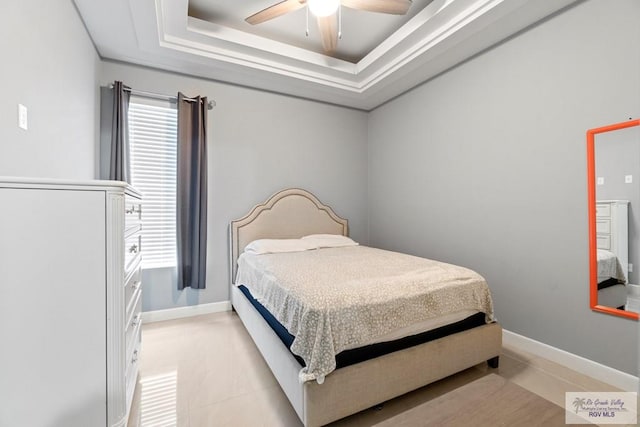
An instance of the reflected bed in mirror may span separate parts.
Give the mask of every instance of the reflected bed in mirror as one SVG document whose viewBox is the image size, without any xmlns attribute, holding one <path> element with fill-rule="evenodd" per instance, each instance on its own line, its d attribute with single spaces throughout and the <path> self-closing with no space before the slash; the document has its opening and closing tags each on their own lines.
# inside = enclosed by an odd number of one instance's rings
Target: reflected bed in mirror
<svg viewBox="0 0 640 427">
<path fill-rule="evenodd" d="M 590 263 L 590 305 L 593 310 L 637 320 L 640 309 L 640 120 L 629 121 L 592 129 L 587 132 Z"/>
</svg>

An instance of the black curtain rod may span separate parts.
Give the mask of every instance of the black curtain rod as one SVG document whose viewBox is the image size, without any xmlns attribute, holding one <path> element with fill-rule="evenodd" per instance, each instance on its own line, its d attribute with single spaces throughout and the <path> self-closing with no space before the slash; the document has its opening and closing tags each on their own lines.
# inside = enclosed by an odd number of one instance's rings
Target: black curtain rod
<svg viewBox="0 0 640 427">
<path fill-rule="evenodd" d="M 163 100 L 175 103 L 177 102 L 177 96 L 166 95 L 150 92 L 140 91 L 125 87 L 125 90 L 133 94 L 131 95 Z M 208 109 L 212 110 L 215 105 L 216 107 L 216 102 L 212 100 L 208 102 Z M 193 98 L 189 98 L 185 97 L 185 101 L 194 102 L 197 101 Z M 113 84 L 111 84 L 109 88 L 113 88 Z"/>
</svg>

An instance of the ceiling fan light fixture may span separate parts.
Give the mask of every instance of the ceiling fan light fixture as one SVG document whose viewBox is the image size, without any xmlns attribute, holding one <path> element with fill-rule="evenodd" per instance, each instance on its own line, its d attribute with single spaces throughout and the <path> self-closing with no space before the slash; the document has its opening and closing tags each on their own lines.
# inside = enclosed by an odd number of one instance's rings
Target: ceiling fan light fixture
<svg viewBox="0 0 640 427">
<path fill-rule="evenodd" d="M 329 16 L 335 13 L 338 9 L 340 5 L 340 0 L 308 0 L 308 7 L 310 11 L 314 16 L 319 17 L 324 17 Z"/>
</svg>

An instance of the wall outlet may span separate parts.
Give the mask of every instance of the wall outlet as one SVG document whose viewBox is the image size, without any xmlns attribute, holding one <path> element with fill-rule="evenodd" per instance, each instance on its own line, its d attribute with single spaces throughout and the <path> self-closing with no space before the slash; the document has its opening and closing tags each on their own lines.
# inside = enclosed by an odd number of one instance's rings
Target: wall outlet
<svg viewBox="0 0 640 427">
<path fill-rule="evenodd" d="M 18 126 L 22 129 L 27 130 L 28 128 L 28 114 L 27 107 L 21 104 L 18 104 Z"/>
<path fill-rule="evenodd" d="M 633 182 L 633 178 L 632 175 L 625 175 L 625 183 L 631 183 Z"/>
<path fill-rule="evenodd" d="M 634 264 L 630 263 L 628 265 L 628 270 L 629 272 L 633 272 L 633 265 Z"/>
<path fill-rule="evenodd" d="M 604 185 L 604 177 L 597 177 L 597 185 Z"/>
</svg>

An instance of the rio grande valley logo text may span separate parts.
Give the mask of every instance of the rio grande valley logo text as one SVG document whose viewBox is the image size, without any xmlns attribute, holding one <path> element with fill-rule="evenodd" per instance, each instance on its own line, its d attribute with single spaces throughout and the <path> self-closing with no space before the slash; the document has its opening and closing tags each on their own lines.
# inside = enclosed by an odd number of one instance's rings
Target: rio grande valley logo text
<svg viewBox="0 0 640 427">
<path fill-rule="evenodd" d="M 617 413 L 629 411 L 625 407 L 625 402 L 621 399 L 595 399 L 576 397 L 572 403 L 575 409 L 575 413 L 578 414 L 581 412 L 588 412 L 588 418 L 608 417 L 612 418 L 616 416 Z"/>
<path fill-rule="evenodd" d="M 600 425 L 607 424 L 637 424 L 637 392 L 565 392 L 565 424 L 582 424 L 586 421 Z"/>
</svg>

